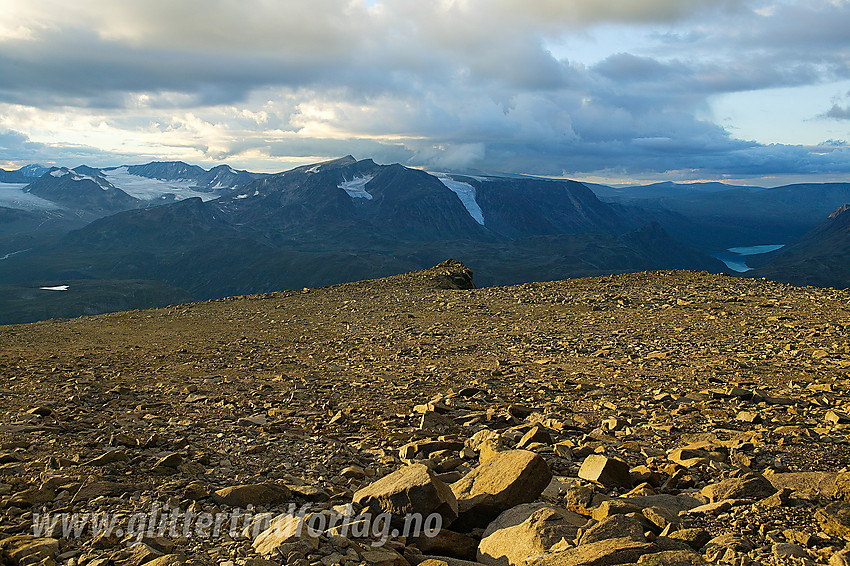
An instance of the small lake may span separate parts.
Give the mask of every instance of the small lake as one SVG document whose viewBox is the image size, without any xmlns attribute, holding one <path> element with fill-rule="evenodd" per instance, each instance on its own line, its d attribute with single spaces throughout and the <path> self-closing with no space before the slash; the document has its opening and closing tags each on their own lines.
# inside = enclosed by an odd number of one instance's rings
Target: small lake
<svg viewBox="0 0 850 566">
<path fill-rule="evenodd" d="M 749 271 L 753 269 L 747 265 L 746 261 L 747 257 L 771 252 L 784 248 L 784 244 L 774 244 L 772 245 L 764 245 L 735 247 L 729 248 L 724 252 L 712 254 L 713 257 L 723 262 L 730 270 L 741 273 Z"/>
</svg>

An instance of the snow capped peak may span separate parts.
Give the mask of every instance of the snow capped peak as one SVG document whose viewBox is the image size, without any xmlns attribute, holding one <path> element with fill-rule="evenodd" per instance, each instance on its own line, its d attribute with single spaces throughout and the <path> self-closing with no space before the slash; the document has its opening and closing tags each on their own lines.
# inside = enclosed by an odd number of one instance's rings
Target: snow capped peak
<svg viewBox="0 0 850 566">
<path fill-rule="evenodd" d="M 99 176 L 92 176 L 78 173 L 75 171 L 65 167 L 61 167 L 50 171 L 50 176 L 57 178 L 69 177 L 72 182 L 91 181 L 98 185 L 102 190 L 109 190 L 114 187 L 107 181 Z"/>
</svg>

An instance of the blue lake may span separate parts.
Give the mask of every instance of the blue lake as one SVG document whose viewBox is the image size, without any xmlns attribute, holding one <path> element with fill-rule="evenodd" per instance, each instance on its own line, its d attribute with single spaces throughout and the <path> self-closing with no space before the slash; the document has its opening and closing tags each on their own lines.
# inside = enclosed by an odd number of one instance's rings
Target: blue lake
<svg viewBox="0 0 850 566">
<path fill-rule="evenodd" d="M 749 256 L 767 253 L 778 250 L 784 247 L 784 244 L 772 244 L 768 245 L 746 246 L 729 248 L 724 252 L 712 254 L 713 257 L 721 261 L 731 270 L 737 272 L 746 272 L 753 269 L 747 265 L 746 260 Z"/>
</svg>

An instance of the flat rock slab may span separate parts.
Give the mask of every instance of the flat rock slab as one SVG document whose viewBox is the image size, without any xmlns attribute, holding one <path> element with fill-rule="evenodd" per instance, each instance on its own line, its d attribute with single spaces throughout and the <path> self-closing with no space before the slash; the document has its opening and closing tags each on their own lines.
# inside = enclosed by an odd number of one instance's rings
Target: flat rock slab
<svg viewBox="0 0 850 566">
<path fill-rule="evenodd" d="M 836 493 L 837 481 L 840 474 L 835 472 L 791 472 L 789 473 L 778 473 L 765 476 L 778 491 L 786 488 L 795 491 L 812 494 L 827 498 L 833 497 Z"/>
<path fill-rule="evenodd" d="M 187 556 L 180 554 L 167 554 L 145 563 L 145 566 L 177 566 L 185 563 L 189 560 Z"/>
</svg>

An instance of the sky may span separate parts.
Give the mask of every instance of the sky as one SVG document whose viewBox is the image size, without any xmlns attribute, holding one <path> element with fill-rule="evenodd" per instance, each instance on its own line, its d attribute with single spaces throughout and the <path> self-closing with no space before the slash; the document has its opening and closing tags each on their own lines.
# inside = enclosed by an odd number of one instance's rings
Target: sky
<svg viewBox="0 0 850 566">
<path fill-rule="evenodd" d="M 296 0 L 0 0 L 0 168 L 11 169 L 27 164 L 113 166 L 157 160 L 180 160 L 204 166 L 221 164 L 268 173 L 346 155 L 438 171 L 529 174 L 617 184 L 657 181 L 711 180 L 768 186 L 805 181 L 848 181 L 850 163 L 850 0 Z"/>
</svg>

